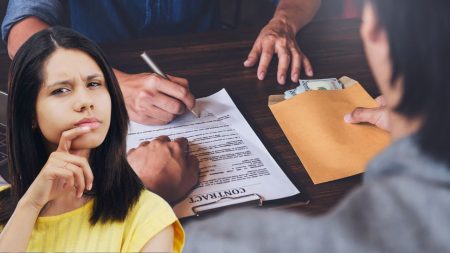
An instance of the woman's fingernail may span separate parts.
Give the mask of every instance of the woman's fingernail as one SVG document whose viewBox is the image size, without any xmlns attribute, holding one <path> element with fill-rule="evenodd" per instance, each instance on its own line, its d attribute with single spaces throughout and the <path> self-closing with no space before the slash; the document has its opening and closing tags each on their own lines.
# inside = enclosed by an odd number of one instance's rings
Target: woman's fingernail
<svg viewBox="0 0 450 253">
<path fill-rule="evenodd" d="M 92 182 L 88 187 L 87 189 L 90 190 L 92 190 Z"/>
<path fill-rule="evenodd" d="M 313 71 L 312 70 L 308 70 L 307 72 L 308 76 L 313 76 Z"/>
<path fill-rule="evenodd" d="M 298 73 L 294 73 L 292 77 L 293 80 L 291 81 L 296 82 L 298 81 Z"/>
<path fill-rule="evenodd" d="M 348 114 L 344 116 L 344 121 L 347 123 L 351 123 L 351 116 L 352 115 Z"/>
</svg>

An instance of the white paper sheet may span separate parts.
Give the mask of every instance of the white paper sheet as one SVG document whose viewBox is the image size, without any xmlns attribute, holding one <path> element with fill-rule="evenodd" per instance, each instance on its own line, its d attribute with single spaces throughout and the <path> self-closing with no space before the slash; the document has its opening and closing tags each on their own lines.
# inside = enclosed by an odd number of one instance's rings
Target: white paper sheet
<svg viewBox="0 0 450 253">
<path fill-rule="evenodd" d="M 186 137 L 190 143 L 189 148 L 192 154 L 196 155 L 200 162 L 200 181 L 198 187 L 193 190 L 187 198 L 174 207 L 175 212 L 179 218 L 195 215 L 191 208 L 201 205 L 204 210 L 206 204 L 212 204 L 223 198 L 224 200 L 214 204 L 222 206 L 232 204 L 241 200 L 233 198 L 257 194 L 262 197 L 264 201 L 292 196 L 299 193 L 297 189 L 290 181 L 263 145 L 233 102 L 226 91 L 222 90 L 208 97 L 197 99 L 196 104 L 196 111 L 200 114 L 200 118 L 195 118 L 191 113 L 187 113 L 169 124 L 164 126 L 145 126 L 131 121 L 127 142 L 127 150 L 137 147 L 141 142 L 152 139 L 161 135 L 166 135 L 173 139 L 179 137 Z"/>
</svg>

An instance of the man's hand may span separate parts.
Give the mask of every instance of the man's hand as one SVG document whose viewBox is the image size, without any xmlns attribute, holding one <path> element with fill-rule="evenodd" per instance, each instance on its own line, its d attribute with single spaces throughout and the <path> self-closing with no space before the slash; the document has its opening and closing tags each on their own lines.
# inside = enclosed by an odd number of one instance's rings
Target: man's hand
<svg viewBox="0 0 450 253">
<path fill-rule="evenodd" d="M 376 108 L 357 108 L 355 109 L 344 117 L 345 122 L 350 123 L 370 123 L 386 131 L 390 131 L 389 127 L 389 123 L 388 110 L 387 111 L 385 100 L 383 96 L 376 97 L 376 100 L 380 106 Z"/>
<path fill-rule="evenodd" d="M 244 67 L 251 67 L 255 65 L 259 58 L 259 64 L 257 72 L 258 79 L 263 80 L 267 72 L 268 67 L 272 59 L 274 53 L 278 55 L 278 61 L 277 80 L 279 84 L 285 84 L 288 73 L 289 66 L 291 66 L 290 79 L 294 82 L 298 82 L 302 65 L 306 73 L 309 77 L 313 76 L 313 70 L 309 60 L 301 51 L 296 41 L 296 32 L 295 28 L 291 26 L 283 20 L 274 18 L 262 29 L 254 44 L 252 49 L 244 63 Z"/>
<path fill-rule="evenodd" d="M 128 154 L 128 160 L 131 166 L 147 188 L 164 198 L 169 203 L 174 204 L 184 198 L 194 187 L 197 184 L 199 176 L 199 163 L 196 157 L 189 154 L 189 148 L 187 139 L 183 138 L 179 138 L 172 141 L 166 136 L 160 136 L 152 141 L 143 142 L 138 148 L 130 150 Z"/>
<path fill-rule="evenodd" d="M 187 79 L 169 76 L 170 80 L 167 80 L 155 74 L 148 73 L 132 74 L 128 74 L 115 70 L 125 101 L 127 109 L 131 120 L 142 124 L 151 125 L 163 125 L 172 121 L 175 117 L 184 113 L 186 109 L 191 110 L 195 105 L 195 101 L 194 96 L 190 93 Z"/>
<path fill-rule="evenodd" d="M 313 77 L 313 70 L 310 61 L 301 51 L 296 41 L 296 33 L 311 20 L 320 6 L 322 0 L 279 0 L 274 16 L 271 20 L 261 31 L 254 44 L 252 49 L 244 63 L 244 67 L 253 67 L 259 60 L 259 64 L 257 74 L 258 79 L 263 80 L 266 75 L 269 64 L 274 54 L 278 54 L 278 61 L 277 80 L 279 84 L 285 84 L 286 80 L 290 74 L 290 79 L 294 82 L 298 82 L 300 75 L 301 68 L 303 67 L 307 76 Z M 292 69 L 288 74 L 289 65 Z"/>
</svg>

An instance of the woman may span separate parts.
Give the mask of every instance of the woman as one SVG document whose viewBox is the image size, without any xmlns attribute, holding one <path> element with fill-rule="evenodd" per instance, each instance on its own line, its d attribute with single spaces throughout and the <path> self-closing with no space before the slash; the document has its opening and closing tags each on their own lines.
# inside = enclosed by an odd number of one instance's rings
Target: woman
<svg viewBox="0 0 450 253">
<path fill-rule="evenodd" d="M 359 109 L 345 118 L 349 122 L 369 121 L 390 130 L 393 143 L 368 165 L 362 185 L 351 193 L 332 211 L 320 217 L 310 218 L 293 213 L 269 211 L 240 211 L 187 226 L 188 240 L 186 244 L 186 252 L 241 252 L 450 252 L 450 214 L 450 141 L 448 135 L 450 131 L 450 83 L 448 77 L 448 70 L 450 66 L 450 0 L 368 0 L 365 4 L 361 34 L 369 64 L 384 98 L 380 100 L 383 107 L 373 110 Z"/>
<path fill-rule="evenodd" d="M 11 185 L 0 190 L 0 252 L 11 252 L 38 251 L 65 252 L 100 251 L 104 252 L 171 251 L 182 251 L 184 233 L 170 206 L 158 196 L 144 189 L 143 185 L 126 160 L 125 146 L 128 118 L 123 98 L 112 70 L 101 50 L 93 43 L 81 35 L 68 29 L 55 27 L 46 29 L 32 36 L 20 49 L 13 60 L 9 75 L 8 128 L 7 132 Z M 182 146 L 187 146 L 186 140 L 182 139 Z"/>
</svg>

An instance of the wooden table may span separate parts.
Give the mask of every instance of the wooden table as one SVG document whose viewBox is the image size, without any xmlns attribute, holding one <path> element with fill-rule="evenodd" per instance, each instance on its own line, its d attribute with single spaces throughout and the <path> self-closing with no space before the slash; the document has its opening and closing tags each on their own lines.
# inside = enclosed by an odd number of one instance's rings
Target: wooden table
<svg viewBox="0 0 450 253">
<path fill-rule="evenodd" d="M 181 35 L 137 40 L 106 45 L 102 45 L 113 66 L 124 71 L 134 73 L 149 71 L 139 56 L 145 49 L 166 73 L 187 78 L 190 82 L 191 90 L 196 97 L 207 96 L 225 87 L 235 103 L 273 156 L 296 186 L 307 193 L 311 200 L 310 205 L 291 207 L 296 210 L 312 214 L 317 214 L 328 210 L 333 206 L 354 187 L 361 183 L 361 175 L 323 184 L 314 185 L 267 106 L 267 97 L 272 94 L 282 94 L 286 89 L 295 87 L 295 83 L 284 86 L 276 85 L 276 60 L 271 65 L 265 81 L 259 81 L 256 77 L 256 68 L 247 69 L 243 67 L 243 63 L 259 31 L 234 31 Z M 372 96 L 377 96 L 378 92 L 366 61 L 359 35 L 360 20 L 334 20 L 312 23 L 301 32 L 298 37 L 299 44 L 304 53 L 309 56 L 315 71 L 315 78 L 339 77 L 346 75 L 361 82 Z M 0 87 L 3 91 L 6 86 L 6 75 L 9 62 L 6 55 L 0 55 Z"/>
</svg>

